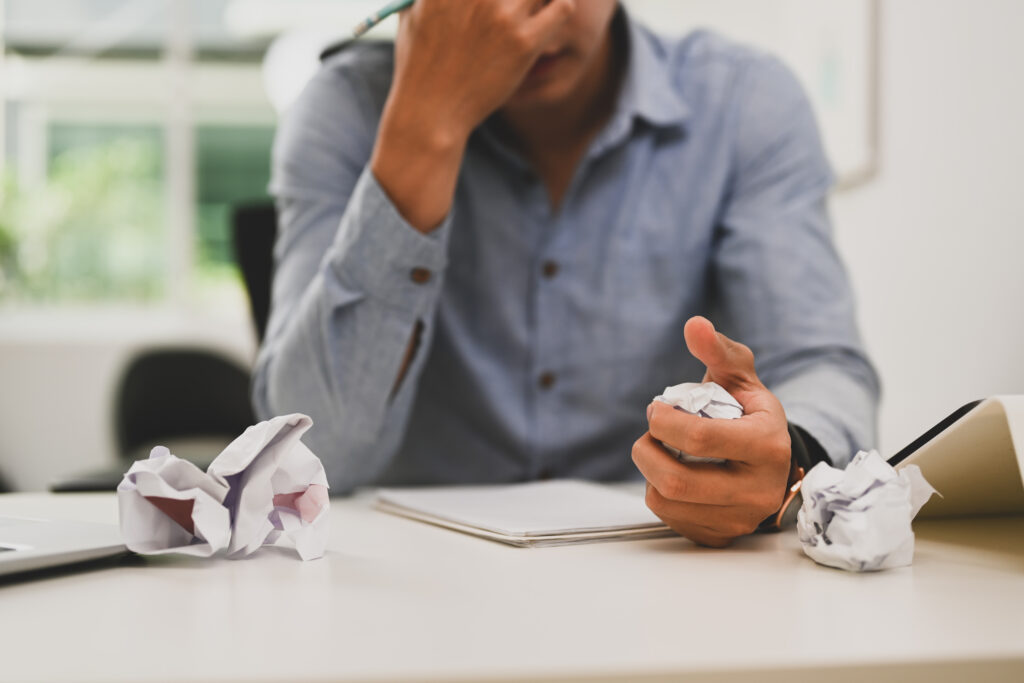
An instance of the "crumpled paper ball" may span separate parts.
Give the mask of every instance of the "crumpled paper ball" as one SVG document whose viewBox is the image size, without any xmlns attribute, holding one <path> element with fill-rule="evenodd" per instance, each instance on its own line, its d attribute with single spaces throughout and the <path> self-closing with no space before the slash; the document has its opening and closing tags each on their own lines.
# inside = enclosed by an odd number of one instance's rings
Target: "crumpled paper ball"
<svg viewBox="0 0 1024 683">
<path fill-rule="evenodd" d="M 899 473 L 875 451 L 860 451 L 843 471 L 820 462 L 805 475 L 801 487 L 803 504 L 798 514 L 797 529 L 804 553 L 820 564 L 851 571 L 872 571 L 910 565 L 913 559 L 914 539 L 911 522 L 921 508 L 936 491 L 925 479 L 918 466 L 903 467 Z"/>
<path fill-rule="evenodd" d="M 181 553 L 205 558 L 223 550 L 231 558 L 245 557 L 265 545 L 293 545 L 303 561 L 323 556 L 329 533 L 329 508 L 328 485 L 322 463 L 299 439 L 313 424 L 308 416 L 295 414 L 275 418 L 251 426 L 216 457 L 206 472 L 172 454 L 164 447 L 153 448 L 149 459 L 134 462 L 118 487 L 121 531 L 127 548 L 141 554 Z"/>
<path fill-rule="evenodd" d="M 656 396 L 653 400 L 668 404 L 683 412 L 707 418 L 724 419 L 736 419 L 742 417 L 743 409 L 740 403 L 726 390 L 715 382 L 704 383 L 684 383 L 666 388 L 661 395 Z M 725 460 L 717 458 L 704 458 L 683 453 L 676 448 L 663 442 L 663 446 L 679 460 L 685 462 L 723 464 Z"/>
<path fill-rule="evenodd" d="M 230 512 L 223 504 L 228 489 L 224 484 L 210 477 L 192 463 L 173 456 L 166 447 L 158 446 L 152 449 L 149 460 L 135 462 L 118 487 L 121 532 L 130 550 L 142 554 L 158 554 L 177 552 L 202 557 L 208 557 L 227 547 L 231 537 Z"/>
</svg>

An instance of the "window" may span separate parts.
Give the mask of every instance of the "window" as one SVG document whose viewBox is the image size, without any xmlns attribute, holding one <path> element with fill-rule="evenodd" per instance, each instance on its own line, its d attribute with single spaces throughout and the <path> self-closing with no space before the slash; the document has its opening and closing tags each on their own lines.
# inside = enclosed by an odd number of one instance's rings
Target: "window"
<svg viewBox="0 0 1024 683">
<path fill-rule="evenodd" d="M 193 307 L 215 307 L 225 300 L 236 308 L 243 291 L 230 248 L 230 215 L 236 204 L 270 200 L 266 193 L 275 117 L 264 93 L 259 64 L 268 39 L 235 37 L 224 27 L 225 0 L 0 0 L 0 305 L 184 302 Z"/>
<path fill-rule="evenodd" d="M 231 211 L 233 207 L 257 201 L 270 201 L 266 191 L 269 180 L 269 162 L 273 138 L 273 128 L 264 126 L 232 126 L 221 124 L 200 126 L 197 130 L 196 143 L 197 213 L 198 238 L 197 247 L 197 272 L 202 280 L 213 286 L 226 279 L 230 280 L 236 277 L 230 234 Z"/>
</svg>

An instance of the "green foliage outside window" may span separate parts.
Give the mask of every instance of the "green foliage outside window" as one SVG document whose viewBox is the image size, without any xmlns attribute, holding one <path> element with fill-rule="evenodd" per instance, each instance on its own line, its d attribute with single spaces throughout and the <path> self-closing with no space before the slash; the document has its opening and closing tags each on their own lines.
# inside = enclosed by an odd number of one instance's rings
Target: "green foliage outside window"
<svg viewBox="0 0 1024 683">
<path fill-rule="evenodd" d="M 157 125 L 54 124 L 49 131 L 49 170 L 45 181 L 32 186 L 16 183 L 11 173 L 0 181 L 0 302 L 49 303 L 113 302 L 151 302 L 168 294 L 168 235 L 166 221 L 162 133 Z M 236 204 L 269 200 L 266 195 L 273 130 L 270 126 L 217 126 L 198 126 L 196 133 L 196 251 L 194 279 L 189 288 L 202 299 L 216 290 L 237 289 L 240 285 L 230 239 L 230 212 Z"/>
<path fill-rule="evenodd" d="M 7 174 L 0 203 L 0 300 L 28 302 L 120 300 L 151 301 L 163 295 L 166 287 L 166 259 L 161 151 L 158 136 L 144 130 L 142 135 L 118 137 L 102 144 L 65 147 L 54 155 L 45 181 L 27 187 Z"/>
<path fill-rule="evenodd" d="M 239 277 L 235 264 L 230 229 L 231 214 L 234 207 L 241 204 L 270 201 L 266 190 L 269 180 L 273 128 L 269 126 L 203 125 L 196 129 L 197 239 L 197 273 L 199 289 L 223 286 L 238 281 Z"/>
</svg>

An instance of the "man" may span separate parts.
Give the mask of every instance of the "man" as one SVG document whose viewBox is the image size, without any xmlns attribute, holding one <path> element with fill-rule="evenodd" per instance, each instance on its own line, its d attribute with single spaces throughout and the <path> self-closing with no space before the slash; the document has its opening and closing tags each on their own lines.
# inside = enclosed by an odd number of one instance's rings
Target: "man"
<svg viewBox="0 0 1024 683">
<path fill-rule="evenodd" d="M 858 341 L 851 295 L 829 233 L 824 201 L 831 181 L 809 107 L 793 77 L 775 61 L 705 33 L 665 41 L 632 22 L 614 0 L 420 0 L 403 16 L 395 46 L 355 45 L 328 60 L 282 126 L 276 148 L 273 184 L 280 216 L 272 317 L 254 376 L 254 402 L 263 416 L 301 410 L 315 419 L 307 443 L 324 461 L 334 493 L 369 483 L 408 484 L 520 481 L 553 476 L 616 480 L 642 473 L 648 481 L 648 505 L 676 531 L 700 543 L 719 546 L 753 530 L 780 507 L 791 470 L 828 457 L 840 464 L 872 440 L 878 380 Z M 705 374 L 734 394 L 747 413 L 736 421 L 701 419 L 650 401 L 665 385 L 699 380 Z M 725 458 L 726 465 L 677 462 L 661 442 L 695 456 Z M 719 334 L 702 314 L 724 321 L 743 345 Z"/>
</svg>

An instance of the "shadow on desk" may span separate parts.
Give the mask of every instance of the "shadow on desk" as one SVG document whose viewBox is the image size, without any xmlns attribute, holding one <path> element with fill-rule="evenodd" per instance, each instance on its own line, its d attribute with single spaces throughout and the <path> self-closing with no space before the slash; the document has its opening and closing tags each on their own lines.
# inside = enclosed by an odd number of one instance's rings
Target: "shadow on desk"
<svg viewBox="0 0 1024 683">
<path fill-rule="evenodd" d="M 22 585 L 73 576 L 94 573 L 117 568 L 142 566 L 145 562 L 138 556 L 127 552 L 120 555 L 42 569 L 33 569 L 0 577 L 0 590 L 11 585 Z"/>
<path fill-rule="evenodd" d="M 148 572 L 163 569 L 183 570 L 188 569 L 209 570 L 217 560 L 174 554 L 143 556 L 127 551 L 120 555 L 94 560 L 63 565 L 42 569 L 35 569 L 0 577 L 0 590 L 9 585 L 24 585 L 73 576 L 89 575 L 112 569 L 144 569 Z M 267 551 L 279 550 L 286 551 L 293 555 L 295 551 L 288 548 L 262 548 L 260 552 L 248 557 L 230 562 L 244 562 L 259 554 L 271 554 Z"/>
<path fill-rule="evenodd" d="M 928 552 L 928 544 L 933 543 L 956 547 L 963 550 L 961 559 L 977 566 L 996 567 L 1024 573 L 1024 517 L 977 517 L 960 519 L 930 519 L 915 521 L 914 526 L 918 554 Z"/>
</svg>

